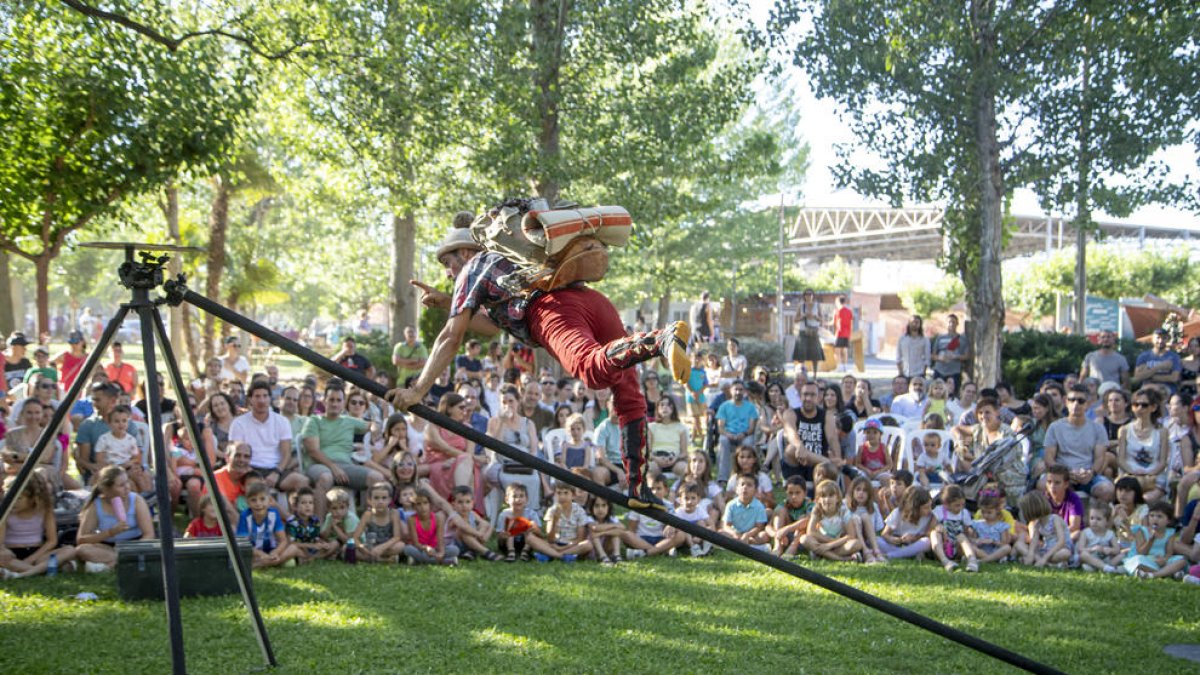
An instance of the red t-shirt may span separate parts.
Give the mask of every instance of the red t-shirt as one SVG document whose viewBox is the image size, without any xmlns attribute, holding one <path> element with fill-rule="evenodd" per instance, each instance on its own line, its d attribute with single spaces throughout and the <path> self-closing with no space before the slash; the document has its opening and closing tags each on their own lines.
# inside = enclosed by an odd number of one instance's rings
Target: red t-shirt
<svg viewBox="0 0 1200 675">
<path fill-rule="evenodd" d="M 849 308 L 844 306 L 837 311 L 837 328 L 836 337 L 841 338 L 849 338 L 851 334 L 853 318 L 853 311 Z"/>
<path fill-rule="evenodd" d="M 204 522 L 203 517 L 198 517 L 191 521 L 186 529 L 187 536 L 191 538 L 200 538 L 221 537 L 221 532 L 219 522 L 214 524 L 213 528 L 209 528 Z"/>
</svg>

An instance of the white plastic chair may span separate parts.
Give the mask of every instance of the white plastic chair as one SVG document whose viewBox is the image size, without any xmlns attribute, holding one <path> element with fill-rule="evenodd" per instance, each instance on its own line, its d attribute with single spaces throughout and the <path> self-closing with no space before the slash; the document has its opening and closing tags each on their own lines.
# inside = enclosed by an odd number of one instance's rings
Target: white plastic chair
<svg viewBox="0 0 1200 675">
<path fill-rule="evenodd" d="M 911 472 L 915 472 L 915 454 L 920 448 L 922 452 L 924 447 L 920 443 L 924 436 L 931 433 L 940 436 L 942 443 L 940 454 L 943 465 L 951 463 L 953 459 L 953 433 L 947 430 L 927 429 L 916 428 L 906 433 L 902 444 L 901 455 L 901 460 L 897 465 Z"/>
</svg>

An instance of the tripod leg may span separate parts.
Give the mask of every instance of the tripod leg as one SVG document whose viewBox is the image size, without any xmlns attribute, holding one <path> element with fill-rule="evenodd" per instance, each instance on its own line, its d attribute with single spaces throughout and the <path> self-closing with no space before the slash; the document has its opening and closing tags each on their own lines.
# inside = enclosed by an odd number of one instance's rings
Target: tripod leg
<svg viewBox="0 0 1200 675">
<path fill-rule="evenodd" d="M 161 392 L 158 385 L 152 322 L 157 313 L 155 307 L 147 302 L 137 306 L 141 327 L 147 398 L 147 414 L 152 452 L 154 460 L 156 491 L 158 503 L 159 537 L 162 559 L 163 586 L 167 609 L 169 634 L 171 645 L 173 671 L 181 675 L 187 672 L 184 648 L 177 573 L 173 539 L 172 510 L 168 482 L 169 467 L 163 435 L 161 415 Z"/>
<path fill-rule="evenodd" d="M 82 390 L 87 384 L 87 378 L 99 362 L 129 311 L 127 307 L 121 306 L 107 325 L 97 345 L 86 361 L 75 380 L 54 412 L 50 421 L 39 437 L 25 463 L 17 475 L 13 487 L 5 494 L 0 506 L 0 521 L 6 520 L 17 496 L 26 486 L 47 446 L 56 435 Z"/>
<path fill-rule="evenodd" d="M 216 505 L 217 515 L 230 558 L 233 562 L 239 587 L 254 624 L 256 635 L 265 660 L 271 666 L 277 665 L 263 619 L 260 612 L 253 589 L 251 573 L 242 557 L 238 554 L 235 530 L 229 520 L 223 497 L 216 485 L 212 463 L 202 446 L 194 411 L 187 405 L 179 405 L 185 421 L 185 426 L 202 465 L 206 486 Z M 160 313 L 156 307 L 152 314 L 154 328 L 168 375 L 181 401 L 186 401 L 186 388 Z"/>
</svg>

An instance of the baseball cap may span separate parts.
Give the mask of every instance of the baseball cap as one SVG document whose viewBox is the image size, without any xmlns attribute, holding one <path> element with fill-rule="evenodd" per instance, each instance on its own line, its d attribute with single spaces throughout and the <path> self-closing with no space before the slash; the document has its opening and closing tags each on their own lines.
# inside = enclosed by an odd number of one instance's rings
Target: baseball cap
<svg viewBox="0 0 1200 675">
<path fill-rule="evenodd" d="M 7 344 L 11 346 L 23 346 L 31 344 L 24 334 L 20 332 L 15 332 L 7 339 Z"/>
<path fill-rule="evenodd" d="M 49 349 L 44 345 L 38 344 L 34 350 L 35 354 L 44 354 L 49 355 Z"/>
<path fill-rule="evenodd" d="M 224 344 L 240 344 L 240 340 L 237 336 L 231 335 L 224 340 Z"/>
<path fill-rule="evenodd" d="M 69 333 L 67 340 L 68 344 L 77 344 L 83 342 L 84 338 L 82 332 L 78 330 L 74 330 Z"/>
<path fill-rule="evenodd" d="M 882 431 L 882 426 L 881 422 L 877 419 L 870 419 L 865 422 L 863 429 L 866 430 L 872 429 Z"/>
</svg>

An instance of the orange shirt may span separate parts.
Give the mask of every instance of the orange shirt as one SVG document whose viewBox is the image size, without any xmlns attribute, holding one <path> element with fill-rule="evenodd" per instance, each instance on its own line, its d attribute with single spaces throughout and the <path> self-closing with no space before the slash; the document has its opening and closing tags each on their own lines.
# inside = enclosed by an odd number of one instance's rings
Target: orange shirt
<svg viewBox="0 0 1200 675">
<path fill-rule="evenodd" d="M 123 362 L 120 364 L 112 363 L 105 365 L 105 371 L 110 381 L 119 385 L 126 393 L 133 394 L 136 371 L 135 367 L 128 363 Z"/>
</svg>

